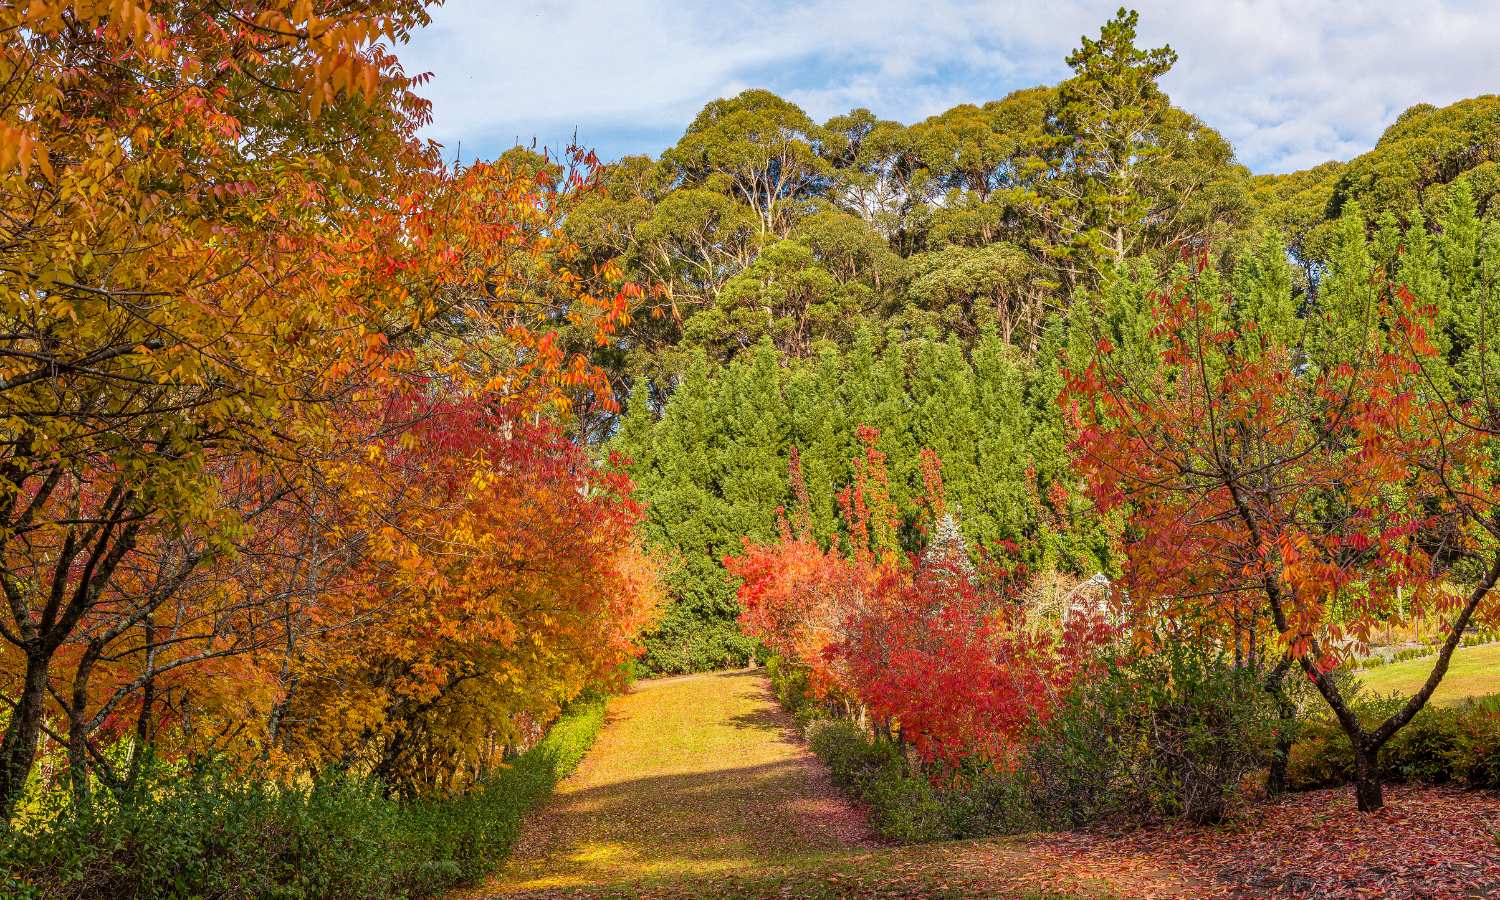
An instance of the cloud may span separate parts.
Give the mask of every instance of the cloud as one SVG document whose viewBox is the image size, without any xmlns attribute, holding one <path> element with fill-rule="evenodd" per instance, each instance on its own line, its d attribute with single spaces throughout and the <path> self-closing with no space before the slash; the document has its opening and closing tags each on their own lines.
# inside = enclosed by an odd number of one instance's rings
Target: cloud
<svg viewBox="0 0 1500 900">
<path fill-rule="evenodd" d="M 435 103 L 432 136 L 450 146 L 463 140 L 466 156 L 494 154 L 519 138 L 558 145 L 574 133 L 606 155 L 659 151 L 676 138 L 706 101 L 752 86 L 767 87 L 800 104 L 820 120 L 862 105 L 887 118 L 913 122 L 960 102 L 983 102 L 1022 87 L 1057 81 L 1066 74 L 1065 55 L 1112 14 L 1118 0 L 1019 0 L 1004 4 L 979 0 L 813 0 L 799 3 L 786 0 L 621 0 L 527 4 L 489 0 L 449 0 L 434 11 L 434 23 L 400 52 L 409 70 L 435 73 L 425 92 Z M 1500 89 L 1500 11 L 1480 0 L 1374 0 L 1361 4 L 1305 0 L 1164 0 L 1140 3 L 1142 45 L 1172 44 L 1181 59 L 1165 83 L 1176 102 L 1223 132 L 1256 171 L 1287 171 L 1364 152 L 1401 110 L 1417 102 L 1442 103 Z"/>
</svg>

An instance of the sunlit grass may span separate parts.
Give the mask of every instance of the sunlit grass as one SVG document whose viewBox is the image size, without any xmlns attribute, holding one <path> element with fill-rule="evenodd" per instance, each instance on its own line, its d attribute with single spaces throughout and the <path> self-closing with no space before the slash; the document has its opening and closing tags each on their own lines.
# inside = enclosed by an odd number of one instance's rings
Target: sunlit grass
<svg viewBox="0 0 1500 900">
<path fill-rule="evenodd" d="M 770 697 L 762 674 L 733 672 L 641 683 L 632 693 L 613 699 L 607 727 L 576 774 L 560 785 L 552 802 L 532 819 L 516 853 L 493 888 L 530 890 L 688 876 L 708 876 L 810 858 L 820 853 L 855 848 L 864 834 L 863 822 L 831 788 L 823 771 Z"/>
<path fill-rule="evenodd" d="M 1500 693 L 1500 643 L 1456 649 L 1444 679 L 1432 696 L 1432 702 L 1442 705 L 1453 705 L 1469 698 Z M 1360 671 L 1359 678 L 1367 690 L 1376 693 L 1409 696 L 1420 688 L 1433 668 L 1437 656 L 1428 656 L 1384 665 Z"/>
</svg>

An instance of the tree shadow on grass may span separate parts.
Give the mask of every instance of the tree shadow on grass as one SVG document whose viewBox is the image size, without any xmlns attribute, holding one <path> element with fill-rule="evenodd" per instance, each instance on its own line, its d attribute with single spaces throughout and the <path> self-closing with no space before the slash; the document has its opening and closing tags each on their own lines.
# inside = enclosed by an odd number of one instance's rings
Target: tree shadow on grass
<svg viewBox="0 0 1500 900">
<path fill-rule="evenodd" d="M 838 809 L 839 801 L 820 792 L 805 760 L 636 779 L 574 791 L 556 797 L 530 848 L 521 849 L 514 860 L 512 886 L 561 886 L 625 881 L 634 879 L 722 871 L 771 860 L 847 848 L 859 838 Z"/>
<path fill-rule="evenodd" d="M 789 742 L 800 742 L 801 736 L 791 716 L 782 708 L 760 669 L 726 673 L 720 677 L 732 678 L 753 677 L 759 678 L 760 682 L 757 686 L 758 699 L 763 700 L 765 705 L 755 710 L 730 717 L 729 723 L 737 728 L 774 733 L 779 739 Z"/>
<path fill-rule="evenodd" d="M 553 797 L 542 815 L 532 818 L 512 860 L 492 889 L 564 892 L 664 879 L 718 876 L 833 852 L 873 846 L 866 819 L 837 793 L 822 766 L 804 749 L 792 719 L 776 702 L 761 670 L 743 670 L 653 683 L 646 691 L 671 690 L 673 694 L 611 708 L 611 721 L 622 725 L 605 738 L 595 765 Z"/>
</svg>

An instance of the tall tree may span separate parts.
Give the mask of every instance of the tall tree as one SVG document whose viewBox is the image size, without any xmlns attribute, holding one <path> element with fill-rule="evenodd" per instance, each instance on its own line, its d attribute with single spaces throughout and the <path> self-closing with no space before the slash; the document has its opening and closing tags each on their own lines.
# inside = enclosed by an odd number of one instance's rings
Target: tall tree
<svg viewBox="0 0 1500 900">
<path fill-rule="evenodd" d="M 678 142 L 662 156 L 685 184 L 723 191 L 756 212 L 762 233 L 784 236 L 794 218 L 795 204 L 820 192 L 829 166 L 816 152 L 822 137 L 820 128 L 796 105 L 764 90 L 748 90 L 733 98 L 712 101 L 701 111 Z"/>
<path fill-rule="evenodd" d="M 1248 213 L 1246 172 L 1234 163 L 1228 142 L 1195 118 L 1173 107 L 1158 83 L 1178 59 L 1172 48 L 1139 49 L 1136 45 L 1138 13 L 1122 9 L 1101 30 L 1098 39 L 1083 38 L 1081 46 L 1066 59 L 1075 75 L 1057 87 L 1057 102 L 1048 122 L 1044 155 L 1049 171 L 1041 189 L 1049 245 L 1069 284 L 1091 283 L 1108 267 L 1120 265 L 1130 257 L 1168 247 L 1202 247 L 1223 234 L 1223 227 Z"/>
</svg>

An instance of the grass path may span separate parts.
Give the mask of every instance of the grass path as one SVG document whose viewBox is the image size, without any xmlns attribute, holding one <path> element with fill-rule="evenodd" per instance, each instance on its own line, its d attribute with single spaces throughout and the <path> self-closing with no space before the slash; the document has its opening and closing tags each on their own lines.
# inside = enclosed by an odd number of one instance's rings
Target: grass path
<svg viewBox="0 0 1500 900">
<path fill-rule="evenodd" d="M 1151 862 L 1121 857 L 1080 867 L 1018 839 L 956 842 L 912 847 L 885 847 L 869 831 L 864 816 L 843 799 L 775 701 L 761 672 L 731 672 L 645 682 L 612 702 L 608 721 L 588 756 L 547 805 L 529 817 L 514 855 L 497 877 L 468 897 L 845 897 L 996 897 L 1196 896 L 1198 885 L 1182 881 Z"/>
<path fill-rule="evenodd" d="M 839 796 L 821 765 L 799 740 L 789 719 L 771 697 L 760 672 L 732 672 L 644 682 L 611 704 L 609 718 L 592 751 L 575 773 L 561 784 L 553 800 L 529 820 L 511 860 L 487 892 L 504 892 L 567 888 L 716 873 L 778 864 L 823 853 L 875 846 L 863 817 Z"/>
</svg>

